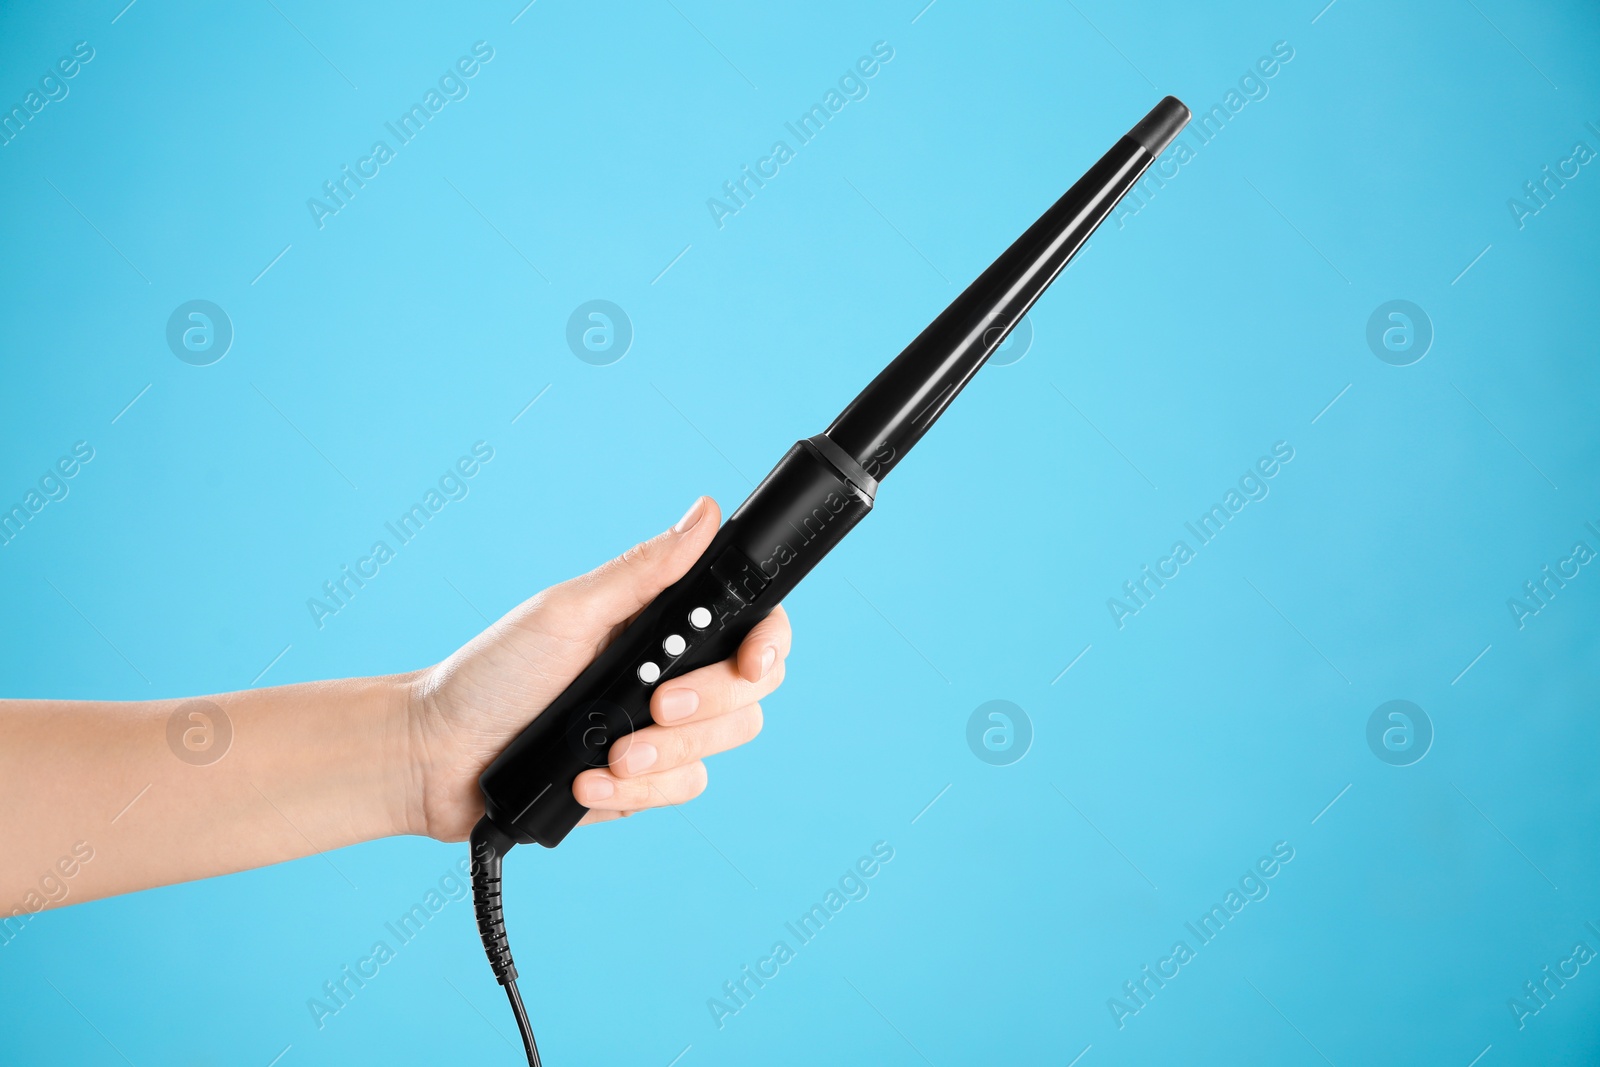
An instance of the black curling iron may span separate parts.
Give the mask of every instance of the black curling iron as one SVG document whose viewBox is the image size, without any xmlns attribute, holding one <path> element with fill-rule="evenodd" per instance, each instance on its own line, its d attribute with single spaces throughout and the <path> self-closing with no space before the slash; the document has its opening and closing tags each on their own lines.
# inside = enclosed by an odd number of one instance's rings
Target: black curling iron
<svg viewBox="0 0 1600 1067">
<path fill-rule="evenodd" d="M 500 886 L 501 858 L 517 843 L 556 847 L 587 811 L 573 796 L 573 781 L 584 769 L 606 766 L 612 743 L 650 722 L 649 700 L 658 683 L 730 657 L 746 636 L 870 510 L 880 482 L 916 444 L 1100 224 L 1186 124 L 1191 113 L 1179 100 L 1168 96 L 1142 119 L 937 317 L 852 401 L 825 432 L 796 443 L 719 530 L 709 547 L 682 578 L 661 593 L 488 767 L 479 780 L 487 812 L 471 833 L 476 916 L 490 964 L 513 1005 L 530 1064 L 539 1067 L 537 1048 L 515 983 L 516 972 L 506 940 Z"/>
</svg>

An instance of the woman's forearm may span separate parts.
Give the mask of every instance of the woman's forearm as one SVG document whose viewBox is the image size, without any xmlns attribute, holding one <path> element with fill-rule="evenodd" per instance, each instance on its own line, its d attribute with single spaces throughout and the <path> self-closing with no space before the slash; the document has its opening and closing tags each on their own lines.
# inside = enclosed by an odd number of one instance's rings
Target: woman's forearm
<svg viewBox="0 0 1600 1067">
<path fill-rule="evenodd" d="M 140 702 L 0 701 L 0 810 L 28 814 L 4 820 L 0 850 L 0 919 L 46 907 L 253 868 L 388 835 L 413 831 L 416 805 L 411 756 L 410 675 L 317 682 L 196 698 Z"/>
<path fill-rule="evenodd" d="M 54 906 L 268 865 L 389 835 L 420 834 L 461 842 L 484 812 L 477 782 L 486 765 L 575 679 L 628 619 L 686 572 L 715 536 L 720 514 L 710 498 L 700 498 L 675 526 L 586 575 L 551 587 L 516 607 L 439 664 L 408 674 L 308 683 L 206 697 L 140 702 L 0 700 L 0 944 L 8 940 L 28 914 Z M 760 703 L 781 681 L 792 634 L 780 607 L 748 633 L 734 657 L 663 682 L 652 695 L 652 722 L 611 746 L 608 764 L 585 770 L 570 787 L 592 823 L 694 798 L 706 785 L 704 758 L 750 741 L 762 727 Z"/>
</svg>

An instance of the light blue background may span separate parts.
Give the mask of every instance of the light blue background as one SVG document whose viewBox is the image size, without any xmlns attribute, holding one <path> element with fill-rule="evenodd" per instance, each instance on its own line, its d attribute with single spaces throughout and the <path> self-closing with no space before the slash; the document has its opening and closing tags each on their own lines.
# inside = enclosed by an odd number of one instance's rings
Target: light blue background
<svg viewBox="0 0 1600 1067">
<path fill-rule="evenodd" d="M 1520 1031 L 1506 1001 L 1581 940 L 1600 950 L 1600 869 L 1595 848 L 1599 577 L 1587 568 L 1520 632 L 1505 602 L 1600 522 L 1594 303 L 1600 174 L 1591 163 L 1519 230 L 1506 202 L 1581 139 L 1600 149 L 1596 13 L 1585 5 L 1471 0 L 1208 5 L 827 3 L 776 9 L 701 1 L 328 7 L 292 0 L 222 6 L 119 0 L 0 14 L 0 100 L 9 108 L 80 39 L 96 56 L 0 156 L 5 506 L 78 439 L 97 457 L 0 555 L 5 691 L 14 696 L 149 699 L 419 667 L 443 657 L 482 626 L 460 594 L 493 615 L 667 525 L 702 491 L 732 508 L 793 440 L 819 431 L 871 375 L 1164 92 L 1209 109 L 1279 40 L 1295 57 L 1139 214 L 1108 225 L 1031 314 L 1037 338 L 1022 361 L 985 371 L 880 494 L 878 512 L 791 598 L 795 652 L 759 743 L 716 761 L 706 797 L 509 859 L 508 924 L 550 1064 L 977 1063 L 1580 1064 L 1600 1057 L 1600 968 L 1592 963 Z M 452 903 L 320 1032 L 305 1003 L 435 885 L 463 848 L 405 838 L 263 870 L 46 913 L 0 950 L 0 1060 L 25 1064 L 520 1063 L 511 1022 L 463 902 Z M 470 490 L 320 632 L 304 603 L 478 439 L 497 450 Z M 1279 440 L 1296 451 L 1270 488 L 1120 631 L 1105 604 Z M 871 887 L 719 1031 L 706 1004 L 879 840 L 896 850 Z M 1296 850 L 1271 887 L 1119 1031 L 1106 1004 L 1279 840 Z M 495 59 L 321 231 L 305 203 L 481 39 Z M 720 231 L 705 205 L 879 40 L 895 58 Z M 166 349 L 167 315 L 196 297 L 224 306 L 237 333 L 226 359 L 194 368 Z M 624 360 L 595 368 L 566 349 L 568 313 L 596 297 L 625 307 L 637 334 Z M 1426 308 L 1437 335 L 1424 360 L 1393 368 L 1366 347 L 1368 314 L 1396 297 Z M 1397 769 L 1367 748 L 1367 716 L 1397 697 L 1424 707 L 1437 734 L 1423 761 Z M 992 698 L 1023 706 L 1036 736 L 1021 762 L 993 768 L 966 748 L 967 716 Z"/>
</svg>

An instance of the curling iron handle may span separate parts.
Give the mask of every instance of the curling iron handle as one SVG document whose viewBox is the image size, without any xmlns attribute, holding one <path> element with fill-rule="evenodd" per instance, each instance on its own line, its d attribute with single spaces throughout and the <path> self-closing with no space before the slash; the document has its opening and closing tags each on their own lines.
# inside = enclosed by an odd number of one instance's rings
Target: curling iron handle
<svg viewBox="0 0 1600 1067">
<path fill-rule="evenodd" d="M 871 508 L 871 496 L 839 469 L 815 443 L 798 442 L 725 524 L 689 572 L 662 593 L 498 756 L 479 779 L 489 819 L 518 842 L 534 841 L 553 848 L 587 812 L 571 793 L 574 779 L 586 768 L 607 766 L 611 746 L 622 737 L 651 723 L 650 696 L 662 682 L 732 656 L 748 633 Z"/>
</svg>

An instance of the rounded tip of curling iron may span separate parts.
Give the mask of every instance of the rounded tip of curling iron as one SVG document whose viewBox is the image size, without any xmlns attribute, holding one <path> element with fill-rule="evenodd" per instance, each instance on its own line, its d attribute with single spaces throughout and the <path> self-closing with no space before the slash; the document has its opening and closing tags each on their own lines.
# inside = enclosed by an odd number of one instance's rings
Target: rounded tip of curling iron
<svg viewBox="0 0 1600 1067">
<path fill-rule="evenodd" d="M 1141 120 L 1133 127 L 1128 136 L 1138 142 L 1153 156 L 1159 155 L 1175 138 L 1191 117 L 1191 112 L 1183 103 L 1173 96 L 1167 96 Z"/>
</svg>

